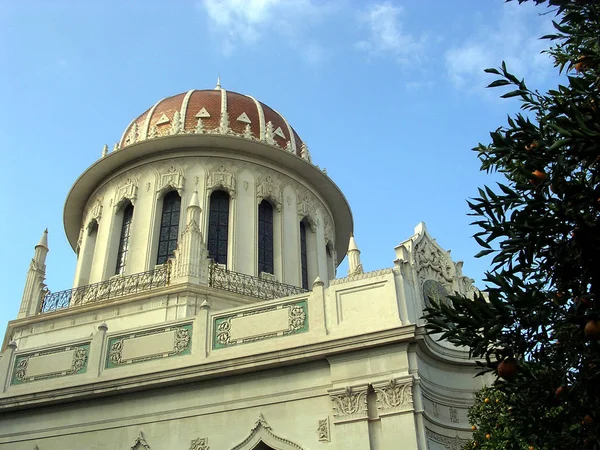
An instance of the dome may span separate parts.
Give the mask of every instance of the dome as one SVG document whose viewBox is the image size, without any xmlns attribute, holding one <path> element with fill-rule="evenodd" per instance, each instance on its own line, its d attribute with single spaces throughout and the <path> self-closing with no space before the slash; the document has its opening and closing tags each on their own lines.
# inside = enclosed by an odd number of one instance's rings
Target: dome
<svg viewBox="0 0 600 450">
<path fill-rule="evenodd" d="M 266 143 L 289 151 L 308 160 L 308 150 L 298 135 L 283 116 L 268 106 L 252 97 L 234 92 L 225 91 L 218 83 L 216 88 L 211 90 L 191 90 L 161 100 L 130 123 L 123 134 L 118 144 L 120 149 L 138 142 L 165 136 L 180 134 L 226 134 Z"/>
</svg>

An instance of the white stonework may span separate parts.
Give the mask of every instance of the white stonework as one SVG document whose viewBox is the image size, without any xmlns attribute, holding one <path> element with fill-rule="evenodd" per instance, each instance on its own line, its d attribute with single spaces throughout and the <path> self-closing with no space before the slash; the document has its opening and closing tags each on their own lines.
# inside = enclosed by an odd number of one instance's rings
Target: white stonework
<svg viewBox="0 0 600 450">
<path fill-rule="evenodd" d="M 464 350 L 426 336 L 421 319 L 426 302 L 454 291 L 469 295 L 475 291 L 471 281 L 419 223 L 414 235 L 396 247 L 396 260 L 380 270 L 364 272 L 352 230 L 352 217 L 345 199 L 333 181 L 313 164 L 304 144 L 301 157 L 272 145 L 276 136 L 292 134 L 292 127 L 274 129 L 257 100 L 261 133 L 254 140 L 225 133 L 230 125 L 225 103 L 218 118 L 223 134 L 183 132 L 185 110 L 193 105 L 188 94 L 180 111 L 168 118 L 167 134 L 152 140 L 149 120 L 122 138 L 122 149 L 105 155 L 76 182 L 65 206 L 65 227 L 70 244 L 79 251 L 73 290 L 50 292 L 44 284 L 48 240 L 44 232 L 31 262 L 17 319 L 8 323 L 0 360 L 0 449 L 166 449 L 358 449 L 458 449 L 469 436 L 467 413 L 473 394 L 485 380 L 472 378 L 477 369 Z M 212 264 L 209 255 L 210 197 L 216 189 L 228 193 L 227 264 Z M 167 262 L 156 266 L 164 196 L 174 190 L 181 196 L 176 249 Z M 258 271 L 259 203 L 268 200 L 273 207 L 273 274 Z M 133 210 L 125 270 L 115 276 L 125 206 L 131 203 Z M 336 279 L 335 266 L 349 255 L 349 275 Z M 211 119 L 206 106 L 194 112 L 198 121 Z M 306 225 L 305 254 L 301 240 L 300 220 Z M 309 279 L 308 290 L 301 288 L 304 268 Z"/>
</svg>

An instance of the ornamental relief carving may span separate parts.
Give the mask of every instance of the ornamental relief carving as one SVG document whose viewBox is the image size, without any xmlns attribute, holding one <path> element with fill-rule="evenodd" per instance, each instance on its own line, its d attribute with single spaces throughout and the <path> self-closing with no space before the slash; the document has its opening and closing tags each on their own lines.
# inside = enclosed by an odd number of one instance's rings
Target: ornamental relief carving
<svg viewBox="0 0 600 450">
<path fill-rule="evenodd" d="M 397 412 L 412 409 L 412 380 L 408 380 L 403 382 L 395 379 L 392 379 L 385 384 L 372 384 L 377 397 L 377 408 L 380 414 L 384 414 L 390 412 Z"/>
<path fill-rule="evenodd" d="M 198 437 L 197 439 L 191 441 L 190 447 L 189 450 L 209 450 L 210 448 L 208 444 L 208 439 L 206 438 L 202 438 Z"/>
<path fill-rule="evenodd" d="M 124 181 L 117 186 L 114 198 L 113 204 L 115 209 L 118 209 L 124 202 L 129 201 L 134 205 L 137 198 L 138 185 L 138 181 L 133 177 L 129 177 Z"/>
<path fill-rule="evenodd" d="M 306 192 L 300 192 L 297 194 L 298 202 L 297 200 L 298 214 L 301 219 L 305 219 L 309 225 L 311 229 L 311 231 L 316 232 L 317 223 L 315 219 L 316 211 L 315 198 L 305 191 Z"/>
<path fill-rule="evenodd" d="M 134 122 L 130 129 L 129 133 L 128 133 L 124 143 L 124 145 L 129 145 L 134 143 L 137 142 L 138 138 L 138 127 L 137 122 Z"/>
<path fill-rule="evenodd" d="M 450 288 L 454 277 L 454 273 L 453 264 L 448 254 L 439 249 L 426 235 L 415 245 L 414 259 L 419 277 L 421 282 L 428 278 L 439 279 L 445 284 L 450 284 Z"/>
<path fill-rule="evenodd" d="M 184 173 L 182 168 L 175 165 L 171 165 L 167 170 L 163 172 L 158 175 L 157 189 L 157 193 L 161 194 L 164 193 L 171 188 L 177 190 L 180 196 L 182 195 L 184 184 Z"/>
<path fill-rule="evenodd" d="M 16 357 L 13 375 L 11 382 L 12 385 L 60 377 L 82 373 L 86 371 L 90 345 L 89 343 L 76 346 L 69 346 L 58 349 L 49 350 Z M 30 359 L 42 357 L 49 355 L 58 354 L 72 352 L 72 359 L 69 367 L 46 368 L 42 373 L 39 368 L 37 368 L 35 373 L 31 373 L 30 367 Z"/>
<path fill-rule="evenodd" d="M 330 432 L 329 417 L 326 418 L 326 419 L 318 421 L 318 425 L 317 432 L 318 440 L 322 442 L 330 442 Z"/>
<path fill-rule="evenodd" d="M 147 442 L 141 430 L 138 436 L 131 447 L 130 446 L 131 450 L 140 450 L 144 449 L 146 450 L 150 450 L 150 447 Z"/>
<path fill-rule="evenodd" d="M 448 450 L 461 450 L 468 441 L 463 439 L 461 439 L 457 436 L 453 437 L 444 436 L 430 430 L 426 428 L 425 432 L 428 439 L 444 446 Z"/>
<path fill-rule="evenodd" d="M 103 197 L 97 197 L 88 210 L 86 218 L 86 228 L 89 229 L 93 222 L 99 223 L 102 215 L 103 203 Z"/>
<path fill-rule="evenodd" d="M 217 169 L 211 171 L 208 175 L 206 183 L 207 188 L 207 192 L 211 192 L 217 188 L 221 188 L 229 192 L 229 194 L 234 198 L 236 185 L 234 176 L 226 169 L 224 165 L 220 165 Z"/>
<path fill-rule="evenodd" d="M 347 387 L 340 391 L 330 391 L 329 393 L 333 404 L 334 416 L 337 421 L 359 418 L 367 418 L 367 385 L 356 388 Z"/>
<path fill-rule="evenodd" d="M 268 174 L 261 179 L 257 187 L 257 195 L 258 203 L 260 203 L 263 199 L 267 199 L 272 202 L 275 207 L 277 211 L 281 211 L 282 201 L 282 193 L 281 184 L 278 179 L 274 179 L 272 175 Z"/>
</svg>

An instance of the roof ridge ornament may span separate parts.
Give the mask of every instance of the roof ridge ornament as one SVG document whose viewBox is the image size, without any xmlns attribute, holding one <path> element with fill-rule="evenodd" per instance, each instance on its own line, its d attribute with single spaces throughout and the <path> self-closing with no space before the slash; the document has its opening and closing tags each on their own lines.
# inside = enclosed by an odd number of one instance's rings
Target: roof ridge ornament
<svg viewBox="0 0 600 450">
<path fill-rule="evenodd" d="M 221 90 L 222 88 L 220 82 L 220 74 L 217 78 L 217 83 L 214 89 L 215 90 Z"/>
</svg>

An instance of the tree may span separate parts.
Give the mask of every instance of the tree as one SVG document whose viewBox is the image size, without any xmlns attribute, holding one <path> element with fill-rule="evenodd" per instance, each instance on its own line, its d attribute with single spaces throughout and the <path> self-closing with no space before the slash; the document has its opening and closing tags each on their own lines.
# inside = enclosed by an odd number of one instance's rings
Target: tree
<svg viewBox="0 0 600 450">
<path fill-rule="evenodd" d="M 502 173 L 506 181 L 493 187 L 484 186 L 468 204 L 479 231 L 473 236 L 483 250 L 476 256 L 493 255 L 492 266 L 485 276 L 486 292 L 470 299 L 455 295 L 449 296 L 450 304 L 433 302 L 425 311 L 426 327 L 457 345 L 469 346 L 472 357 L 478 359 L 483 373 L 492 371 L 497 376 L 492 391 L 501 396 L 504 414 L 498 417 L 499 429 L 483 430 L 490 424 L 484 411 L 473 407 L 470 415 L 479 429 L 467 447 L 502 449 L 600 449 L 600 82 L 600 5 L 598 0 L 532 0 L 548 8 L 547 13 L 555 14 L 554 33 L 543 37 L 552 43 L 548 51 L 560 73 L 565 74 L 565 84 L 545 93 L 533 90 L 509 71 L 503 62 L 500 68 L 485 71 L 498 77 L 488 87 L 510 87 L 502 98 L 517 98 L 521 104 L 521 112 L 508 117 L 507 124 L 490 133 L 492 143 L 476 147 L 483 171 Z"/>
</svg>

